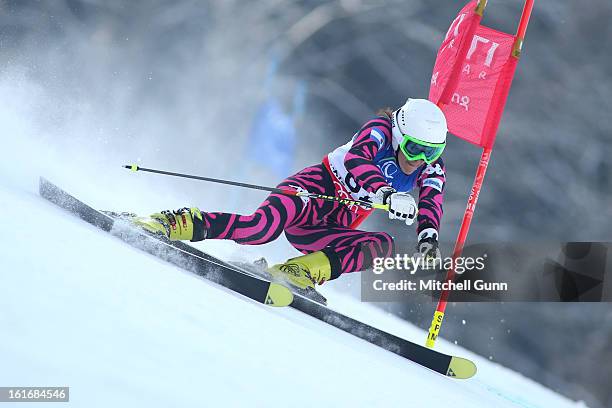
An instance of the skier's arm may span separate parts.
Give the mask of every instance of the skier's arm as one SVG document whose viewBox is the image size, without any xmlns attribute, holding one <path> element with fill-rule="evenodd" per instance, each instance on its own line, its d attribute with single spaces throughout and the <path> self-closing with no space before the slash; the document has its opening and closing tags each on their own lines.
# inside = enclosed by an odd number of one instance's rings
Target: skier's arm
<svg viewBox="0 0 612 408">
<path fill-rule="evenodd" d="M 374 193 L 380 188 L 388 185 L 383 175 L 380 170 L 373 162 L 378 151 L 389 143 L 391 143 L 391 125 L 389 120 L 383 117 L 379 117 L 366 123 L 354 137 L 352 145 L 345 157 L 345 168 L 355 181 L 357 185 L 370 193 Z"/>
<path fill-rule="evenodd" d="M 419 194 L 417 223 L 418 221 L 417 232 L 419 242 L 431 238 L 437 241 L 441 220 L 443 213 L 443 200 L 445 184 L 445 166 L 441 157 L 437 161 L 427 166 L 422 172 L 417 182 L 420 189 Z"/>
</svg>

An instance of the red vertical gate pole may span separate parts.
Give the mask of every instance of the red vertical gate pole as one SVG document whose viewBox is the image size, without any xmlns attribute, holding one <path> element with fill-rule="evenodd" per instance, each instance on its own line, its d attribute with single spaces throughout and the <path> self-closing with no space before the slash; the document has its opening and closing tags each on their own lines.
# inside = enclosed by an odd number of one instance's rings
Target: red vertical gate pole
<svg viewBox="0 0 612 408">
<path fill-rule="evenodd" d="M 452 265 L 454 266 L 456 259 L 461 256 L 469 230 L 489 162 L 492 150 L 492 147 L 485 147 L 483 149 L 464 215 L 452 255 L 453 260 Z M 442 290 L 431 324 L 426 341 L 426 346 L 433 349 L 441 327 L 450 292 L 449 290 Z M 523 9 L 516 35 L 515 45 L 513 46 L 512 56 L 519 59 L 524 37 L 532 10 L 534 0 L 526 0 Z M 450 267 L 445 278 L 447 282 L 454 280 L 455 274 L 454 267 Z"/>
<path fill-rule="evenodd" d="M 455 260 L 460 257 L 467 237 L 480 191 L 481 189 L 489 162 L 492 148 L 484 148 L 482 153 L 472 188 L 471 189 L 468 201 L 458 236 L 454 248 L 452 255 L 452 267 L 448 269 L 446 277 L 447 282 L 454 280 L 455 276 L 454 266 Z M 444 289 L 441 294 L 431 323 L 426 341 L 426 347 L 433 348 L 441 327 L 450 291 Z"/>
</svg>

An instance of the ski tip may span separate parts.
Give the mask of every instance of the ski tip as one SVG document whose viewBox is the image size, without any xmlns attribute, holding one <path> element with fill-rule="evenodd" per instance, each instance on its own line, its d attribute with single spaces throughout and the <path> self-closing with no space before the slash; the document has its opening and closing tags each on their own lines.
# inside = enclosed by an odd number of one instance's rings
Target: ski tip
<svg viewBox="0 0 612 408">
<path fill-rule="evenodd" d="M 467 379 L 472 377 L 477 373 L 477 368 L 475 364 L 471 361 L 467 359 L 453 356 L 450 363 L 446 376 L 453 378 L 462 379 Z"/>
<path fill-rule="evenodd" d="M 293 293 L 286 287 L 280 284 L 274 282 L 270 284 L 268 291 L 266 295 L 265 304 L 270 306 L 277 307 L 282 307 L 290 305 L 293 301 Z"/>
</svg>

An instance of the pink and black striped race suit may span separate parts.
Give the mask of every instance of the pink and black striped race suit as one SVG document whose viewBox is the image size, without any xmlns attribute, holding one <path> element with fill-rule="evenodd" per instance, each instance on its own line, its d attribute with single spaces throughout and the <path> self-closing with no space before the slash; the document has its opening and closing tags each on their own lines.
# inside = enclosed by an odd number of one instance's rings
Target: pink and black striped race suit
<svg viewBox="0 0 612 408">
<path fill-rule="evenodd" d="M 355 229 L 372 212 L 360 206 L 347 206 L 340 203 L 271 193 L 253 214 L 248 215 L 214 212 L 203 213 L 208 232 L 207 239 L 230 239 L 240 244 L 257 245 L 273 241 L 283 232 L 290 243 L 303 254 L 321 250 L 329 257 L 332 267 L 332 280 L 341 274 L 365 269 L 372 266 L 372 258 L 394 256 L 394 239 L 386 232 L 369 232 Z M 337 148 L 323 159 L 323 163 L 310 166 L 285 179 L 278 187 L 304 190 L 314 193 L 351 198 L 371 202 L 379 187 L 390 185 L 398 191 L 408 192 L 419 186 L 417 226 L 418 237 L 437 235 L 442 215 L 442 205 L 445 182 L 445 168 L 441 158 L 430 165 L 424 164 L 410 174 L 403 173 L 399 167 L 391 141 L 391 122 L 385 115 L 364 124 L 348 143 Z"/>
</svg>

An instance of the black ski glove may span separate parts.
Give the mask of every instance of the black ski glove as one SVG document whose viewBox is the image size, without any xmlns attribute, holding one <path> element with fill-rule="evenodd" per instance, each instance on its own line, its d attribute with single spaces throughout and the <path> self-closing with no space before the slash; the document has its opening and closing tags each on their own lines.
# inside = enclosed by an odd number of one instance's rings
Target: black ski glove
<svg viewBox="0 0 612 408">
<path fill-rule="evenodd" d="M 429 238 L 424 238 L 419 241 L 416 248 L 420 256 L 422 256 L 424 261 L 427 265 L 438 266 L 434 263 L 441 262 L 441 253 L 438 247 L 438 241 L 433 237 L 427 237 Z"/>
</svg>

